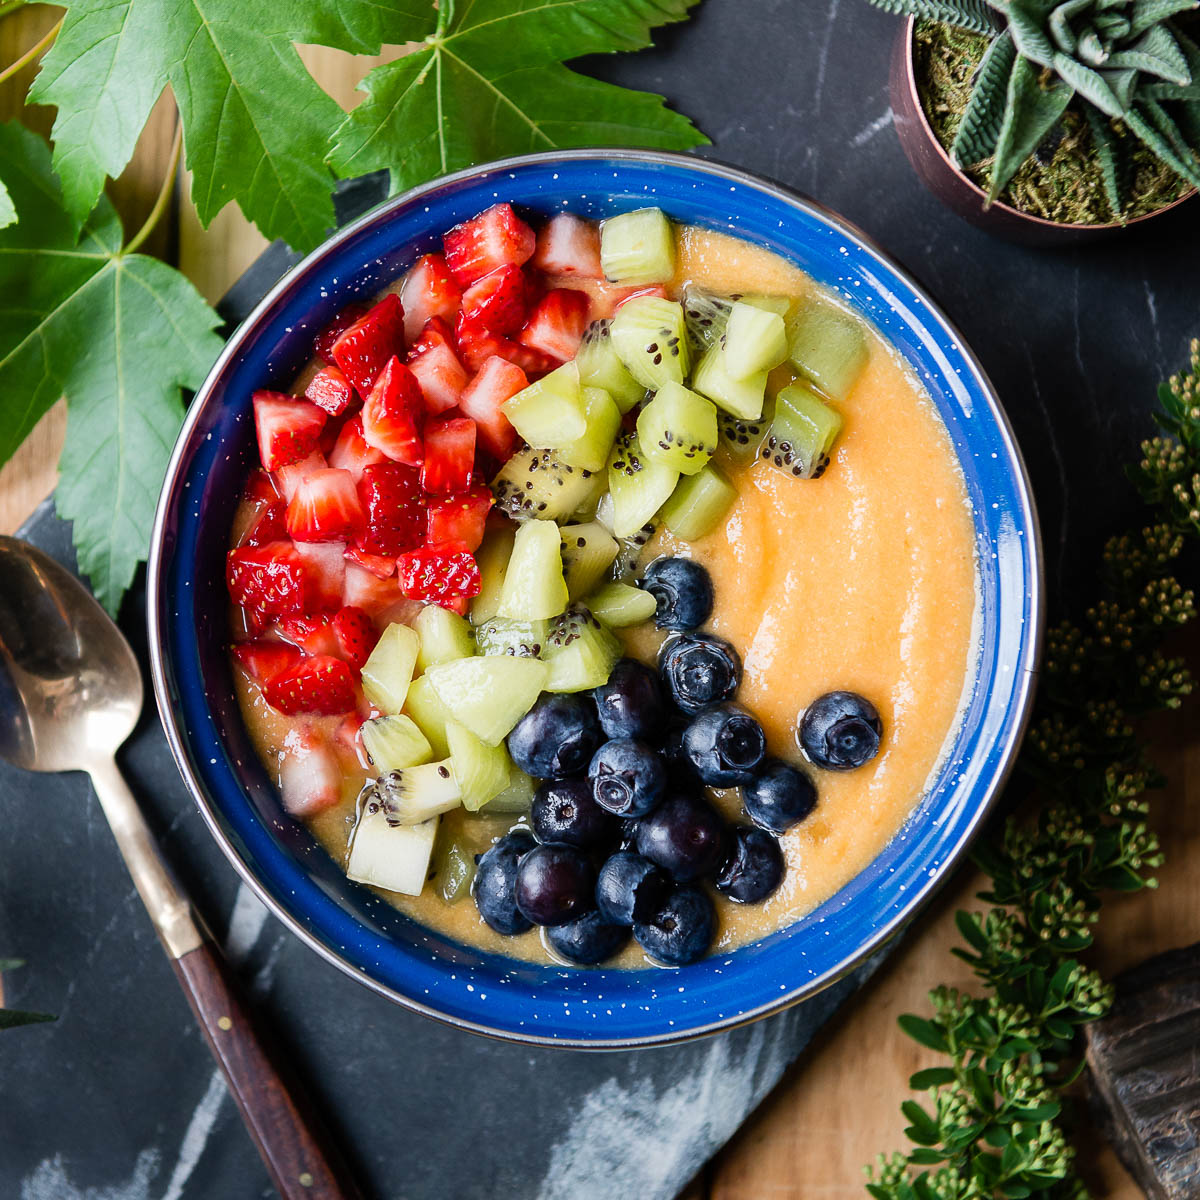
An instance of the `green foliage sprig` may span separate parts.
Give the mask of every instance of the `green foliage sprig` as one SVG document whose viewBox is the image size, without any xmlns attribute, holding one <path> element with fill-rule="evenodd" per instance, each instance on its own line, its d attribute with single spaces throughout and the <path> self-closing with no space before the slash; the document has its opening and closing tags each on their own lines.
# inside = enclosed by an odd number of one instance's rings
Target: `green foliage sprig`
<svg viewBox="0 0 1200 1200">
<path fill-rule="evenodd" d="M 978 998 L 946 987 L 931 992 L 932 1017 L 903 1016 L 900 1026 L 919 1043 L 948 1057 L 949 1064 L 917 1072 L 909 1085 L 930 1095 L 926 1105 L 910 1099 L 902 1105 L 913 1150 L 880 1159 L 868 1172 L 868 1192 L 878 1200 L 973 1200 L 984 1197 L 1086 1197 L 1086 1190 L 1074 1170 L 1075 1153 L 1063 1124 L 1065 1094 L 1082 1070 L 1079 1030 L 1108 1011 L 1114 991 L 1078 957 L 1091 946 L 1104 894 L 1153 887 L 1163 854 L 1148 818 L 1147 791 L 1162 784 L 1133 725 L 1134 719 L 1178 706 L 1194 687 L 1183 661 L 1163 652 L 1166 636 L 1196 615 L 1195 596 L 1170 573 L 1189 539 L 1200 540 L 1200 344 L 1193 341 L 1189 368 L 1160 388 L 1162 436 L 1147 440 L 1130 475 L 1152 511 L 1152 525 L 1108 541 L 1103 556 L 1100 597 L 1079 621 L 1065 621 L 1048 631 L 1037 705 L 1017 767 L 1021 782 L 1031 787 L 1036 803 L 1016 811 L 974 855 L 992 882 L 979 897 L 991 907 L 955 917 L 966 946 L 956 949 L 988 991 Z"/>
<path fill-rule="evenodd" d="M 994 202 L 1072 105 L 1083 112 L 1101 165 L 1105 194 L 1114 216 L 1120 219 L 1127 201 L 1125 182 L 1130 172 L 1125 138 L 1117 134 L 1120 125 L 1159 160 L 1194 187 L 1200 187 L 1200 48 L 1180 17 L 1199 8 L 1197 0 L 871 0 L 879 8 L 953 26 L 987 36 L 991 40 L 978 71 L 950 153 L 964 168 L 991 160 L 987 203 Z"/>
<path fill-rule="evenodd" d="M 38 1012 L 9 1009 L 0 1007 L 0 1030 L 38 1023 L 49 1022 L 56 1019 L 53 1015 Z M 21 959 L 0 959 L 0 974 L 18 968 L 24 964 Z"/>
</svg>

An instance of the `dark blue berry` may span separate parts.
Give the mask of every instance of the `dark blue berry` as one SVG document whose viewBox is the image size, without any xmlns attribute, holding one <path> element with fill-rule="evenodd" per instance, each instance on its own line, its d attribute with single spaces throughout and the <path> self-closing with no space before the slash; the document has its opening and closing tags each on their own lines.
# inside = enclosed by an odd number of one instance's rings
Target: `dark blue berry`
<svg viewBox="0 0 1200 1200">
<path fill-rule="evenodd" d="M 526 830 L 516 830 L 501 839 L 478 858 L 476 874 L 472 884 L 472 891 L 480 916 L 495 931 L 504 935 L 515 935 L 531 928 L 530 922 L 518 911 L 515 895 L 516 881 L 519 863 L 536 845 L 532 836 Z"/>
<path fill-rule="evenodd" d="M 675 630 L 693 630 L 707 621 L 713 610 L 714 598 L 713 586 L 708 571 L 692 559 L 666 557 L 657 559 L 646 568 L 640 586 L 654 596 L 657 606 L 654 623 L 660 628 Z"/>
<path fill-rule="evenodd" d="M 691 881 L 716 870 L 727 851 L 727 826 L 721 817 L 704 799 L 680 793 L 667 797 L 653 813 L 638 822 L 636 843 L 639 854 L 662 867 L 679 881 Z"/>
<path fill-rule="evenodd" d="M 645 921 L 655 912 L 671 887 L 671 880 L 659 866 L 631 850 L 623 849 L 610 856 L 602 866 L 597 877 L 596 898 L 598 909 L 608 922 L 628 926 L 638 921 Z"/>
<path fill-rule="evenodd" d="M 566 923 L 594 907 L 595 871 L 588 857 L 576 847 L 564 845 L 538 845 L 521 858 L 516 873 L 515 896 L 517 908 L 527 920 L 537 925 L 550 926 Z"/>
<path fill-rule="evenodd" d="M 596 965 L 614 956 L 628 941 L 630 933 L 628 926 L 623 927 L 606 922 L 598 911 L 592 910 L 569 922 L 548 929 L 546 935 L 547 940 L 554 951 L 570 962 L 582 965 Z"/>
<path fill-rule="evenodd" d="M 683 735 L 683 747 L 688 759 L 703 783 L 714 786 L 727 786 L 747 781 L 765 757 L 765 737 L 761 726 L 753 716 L 736 704 L 726 703 L 710 709 L 695 717 Z"/>
<path fill-rule="evenodd" d="M 583 848 L 601 847 L 611 843 L 617 836 L 617 822 L 613 815 L 599 806 L 594 799 L 590 781 L 578 777 L 570 780 L 547 781 L 536 790 L 532 803 L 530 823 L 539 842 L 568 844 Z"/>
<path fill-rule="evenodd" d="M 626 658 L 616 663 L 606 684 L 596 688 L 593 693 L 602 730 L 608 738 L 628 738 L 653 741 L 664 723 L 664 704 L 658 676 L 652 669 L 635 660 Z"/>
<path fill-rule="evenodd" d="M 850 770 L 861 766 L 872 759 L 878 751 L 882 734 L 882 723 L 875 707 L 860 695 L 847 691 L 834 691 L 821 696 L 812 702 L 804 713 L 799 729 L 799 739 L 806 756 L 817 766 L 832 770 Z"/>
<path fill-rule="evenodd" d="M 601 808 L 623 817 L 641 816 L 651 811 L 660 800 L 666 784 L 665 768 L 657 753 L 643 743 L 627 739 L 615 739 L 600 747 L 592 757 L 588 770 L 594 798 Z"/>
<path fill-rule="evenodd" d="M 808 774 L 776 758 L 767 758 L 757 770 L 752 778 L 741 785 L 741 793 L 746 812 L 756 824 L 774 833 L 782 833 L 809 816 L 816 806 L 817 792 Z"/>
<path fill-rule="evenodd" d="M 784 873 L 784 859 L 777 839 L 770 832 L 748 826 L 740 825 L 734 828 L 730 853 L 716 874 L 714 881 L 716 888 L 731 900 L 741 903 L 759 903 L 778 887 Z"/>
<path fill-rule="evenodd" d="M 659 748 L 659 753 L 665 765 L 669 781 L 678 785 L 697 785 L 700 781 L 683 745 L 683 737 L 688 724 L 687 718 L 675 718 L 668 726 L 667 731 Z"/>
<path fill-rule="evenodd" d="M 667 966 L 685 966 L 704 956 L 713 941 L 716 924 L 712 902 L 704 891 L 693 885 L 681 885 L 674 889 L 650 919 L 633 927 L 634 937 L 650 957 Z"/>
<path fill-rule="evenodd" d="M 658 665 L 667 694 L 683 713 L 694 714 L 714 704 L 730 699 L 736 692 L 742 677 L 742 663 L 736 650 L 727 642 L 711 634 L 682 635 L 665 643 L 660 651 Z"/>
<path fill-rule="evenodd" d="M 516 765 L 528 775 L 541 779 L 559 779 L 583 772 L 602 739 L 594 704 L 587 696 L 543 694 L 509 734 L 507 741 L 509 752 Z"/>
</svg>

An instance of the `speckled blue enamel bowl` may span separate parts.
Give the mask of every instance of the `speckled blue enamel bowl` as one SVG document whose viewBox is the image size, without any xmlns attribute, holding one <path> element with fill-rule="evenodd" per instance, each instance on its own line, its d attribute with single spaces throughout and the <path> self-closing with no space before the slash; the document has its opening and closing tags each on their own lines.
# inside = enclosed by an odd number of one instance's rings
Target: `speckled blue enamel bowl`
<svg viewBox="0 0 1200 1200">
<path fill-rule="evenodd" d="M 234 334 L 191 407 L 168 472 L 157 518 L 150 568 L 150 634 L 158 705 L 180 768 L 228 859 L 278 917 L 326 959 L 377 991 L 413 1009 L 469 1030 L 520 1040 L 578 1047 L 632 1047 L 711 1033 L 779 1010 L 830 984 L 896 932 L 914 915 L 965 850 L 1011 766 L 1028 713 L 1041 624 L 1041 561 L 1036 516 L 1023 463 L 993 389 L 958 334 L 914 281 L 856 230 L 820 206 L 752 176 L 703 160 L 655 153 L 585 151 L 520 158 L 460 173 L 389 201 L 342 230 L 285 276 Z M 301 824 L 287 817 L 243 727 L 230 678 L 223 563 L 231 520 L 246 471 L 256 462 L 250 393 L 258 387 L 285 387 L 310 355 L 312 336 L 351 300 L 368 297 L 438 245 L 442 231 L 503 199 L 543 217 L 565 208 L 596 218 L 653 203 L 679 221 L 735 233 L 799 265 L 883 331 L 929 391 L 953 439 L 973 505 L 982 593 L 982 620 L 975 678 L 955 745 L 932 789 L 880 857 L 812 914 L 758 942 L 680 970 L 569 970 L 496 956 L 428 931 L 349 880 Z"/>
</svg>

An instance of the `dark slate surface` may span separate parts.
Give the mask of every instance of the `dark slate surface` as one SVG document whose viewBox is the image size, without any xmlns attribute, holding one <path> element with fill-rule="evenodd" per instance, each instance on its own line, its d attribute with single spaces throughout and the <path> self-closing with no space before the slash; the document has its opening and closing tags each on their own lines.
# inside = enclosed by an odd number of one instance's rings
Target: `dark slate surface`
<svg viewBox="0 0 1200 1200">
<path fill-rule="evenodd" d="M 1196 209 L 1085 252 L 1034 252 L 996 242 L 943 210 L 915 181 L 890 128 L 886 78 L 894 22 L 858 0 L 706 0 L 690 23 L 664 31 L 654 52 L 585 64 L 605 79 L 664 92 L 712 136 L 711 155 L 775 178 L 836 208 L 891 250 L 950 311 L 1001 391 L 1031 468 L 1043 517 L 1053 607 L 1070 598 L 1104 536 L 1137 510 L 1120 473 L 1136 439 L 1148 431 L 1153 382 L 1181 364 L 1188 336 L 1200 331 L 1200 251 Z M 216 850 L 178 782 L 160 733 L 146 720 L 122 761 L 163 844 L 309 1077 L 373 1194 L 394 1199 L 670 1197 L 732 1132 L 846 994 L 846 984 L 783 1016 L 704 1044 L 625 1056 L 504 1047 L 412 1017 L 340 976 L 263 915 Z M 10 1004 L 58 1012 L 58 1023 L 10 1032 L 0 1039 L 0 1196 L 32 1200 L 222 1200 L 271 1194 L 262 1171 L 214 1072 L 83 778 L 43 779 L 0 768 L 6 835 L 0 842 L 0 951 L 32 960 L 5 981 Z M 287 261 L 280 248 L 229 296 L 226 313 L 245 312 Z M 64 529 L 43 509 L 29 531 L 42 545 L 65 554 Z M 136 643 L 142 636 L 136 599 L 122 618 Z"/>
</svg>

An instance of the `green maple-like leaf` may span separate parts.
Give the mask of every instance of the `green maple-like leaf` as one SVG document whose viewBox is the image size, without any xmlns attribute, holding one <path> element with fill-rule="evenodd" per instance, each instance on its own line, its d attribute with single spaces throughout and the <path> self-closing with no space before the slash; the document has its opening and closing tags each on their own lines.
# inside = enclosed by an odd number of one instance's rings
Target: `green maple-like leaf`
<svg viewBox="0 0 1200 1200">
<path fill-rule="evenodd" d="M 156 259 L 122 252 L 123 233 L 118 216 L 104 197 L 78 234 L 50 165 L 50 151 L 42 139 L 17 124 L 0 125 L 0 175 L 9 187 L 19 223 L 0 232 L 0 464 L 7 460 L 44 413 L 63 394 L 68 400 L 68 431 L 56 497 L 59 513 L 72 521 L 81 569 L 89 575 L 98 598 L 113 612 L 147 550 L 153 514 L 166 463 L 182 418 L 181 388 L 197 388 L 220 347 L 217 317 L 183 276 Z"/>
<path fill-rule="evenodd" d="M 354 52 L 378 52 L 382 41 L 424 36 L 432 26 L 431 6 L 419 0 L 321 0 L 278 0 L 248 7 L 242 0 L 73 0 L 54 46 L 46 56 L 29 98 L 35 102 L 56 105 L 54 164 L 62 180 L 67 210 L 81 223 L 93 209 L 107 176 L 117 175 L 128 161 L 154 102 L 168 84 L 176 97 L 184 129 L 187 164 L 193 172 L 193 201 L 206 224 L 232 199 L 265 234 L 306 250 L 319 242 L 333 223 L 332 176 L 324 161 L 330 131 L 342 120 L 342 109 L 313 81 L 296 52 L 295 42 L 319 43 Z"/>
<path fill-rule="evenodd" d="M 372 71 L 360 86 L 369 94 L 337 131 L 330 161 L 339 175 L 350 177 L 381 168 L 389 168 L 392 190 L 400 190 L 441 174 L 491 157 L 570 147 L 631 144 L 667 149 L 687 149 L 707 141 L 685 117 L 668 110 L 661 97 L 599 82 L 568 70 L 562 62 L 588 54 L 639 49 L 649 45 L 653 27 L 684 19 L 695 0 L 445 0 L 436 27 L 421 49 Z"/>
</svg>

